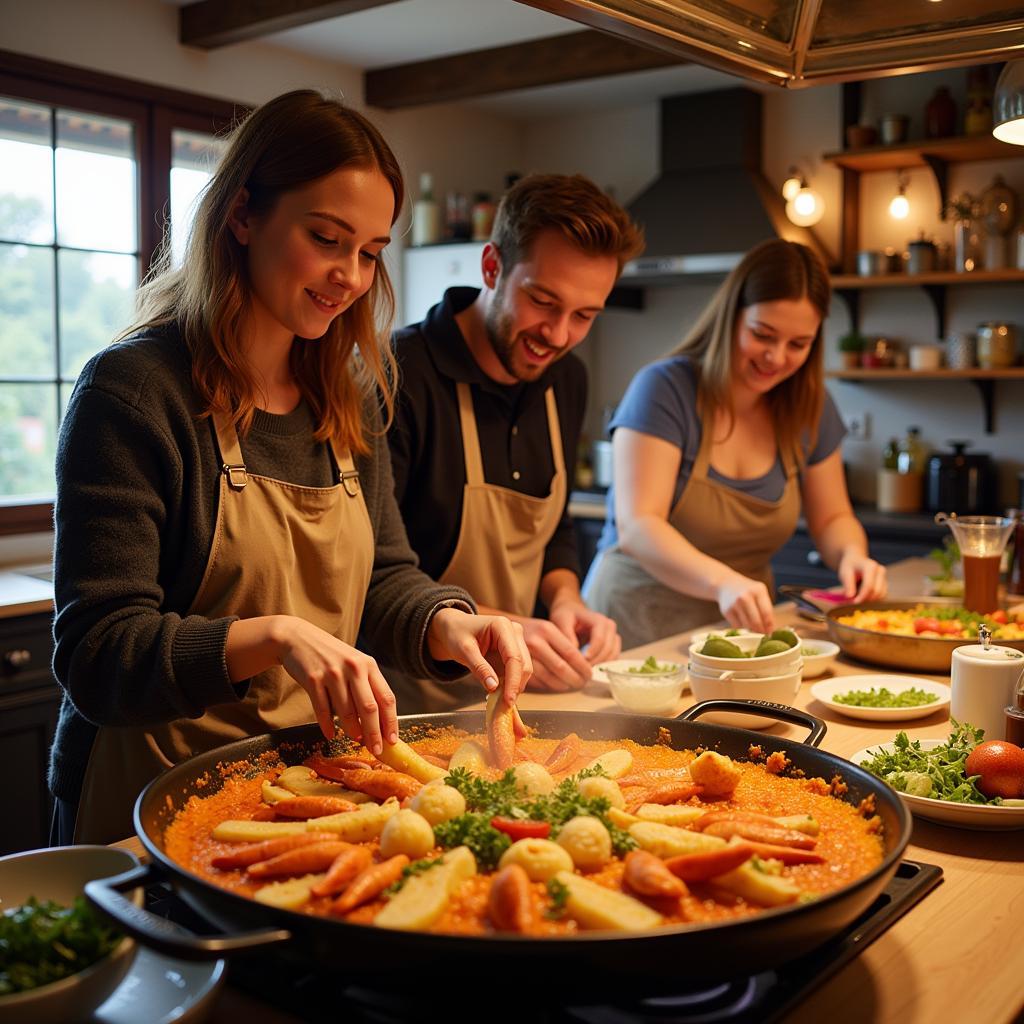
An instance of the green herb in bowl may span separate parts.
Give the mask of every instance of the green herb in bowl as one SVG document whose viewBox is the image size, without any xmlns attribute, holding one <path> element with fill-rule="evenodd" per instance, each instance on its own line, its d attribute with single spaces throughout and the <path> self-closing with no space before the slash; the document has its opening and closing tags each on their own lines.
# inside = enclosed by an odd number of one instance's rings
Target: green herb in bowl
<svg viewBox="0 0 1024 1024">
<path fill-rule="evenodd" d="M 68 908 L 52 900 L 41 902 L 32 896 L 25 904 L 6 911 L 0 917 L 0 997 L 37 988 L 80 972 L 109 954 L 122 940 L 121 934 L 95 915 L 81 896 Z"/>
<path fill-rule="evenodd" d="M 832 699 L 837 703 L 852 706 L 886 708 L 918 707 L 938 701 L 938 695 L 916 688 L 911 688 L 898 693 L 894 693 L 883 687 L 877 690 L 873 687 L 868 690 L 856 690 L 841 694 L 836 694 Z"/>
<path fill-rule="evenodd" d="M 641 665 L 628 668 L 628 673 L 639 674 L 659 674 L 677 672 L 679 665 L 668 663 L 659 663 L 653 656 L 649 656 Z"/>
</svg>

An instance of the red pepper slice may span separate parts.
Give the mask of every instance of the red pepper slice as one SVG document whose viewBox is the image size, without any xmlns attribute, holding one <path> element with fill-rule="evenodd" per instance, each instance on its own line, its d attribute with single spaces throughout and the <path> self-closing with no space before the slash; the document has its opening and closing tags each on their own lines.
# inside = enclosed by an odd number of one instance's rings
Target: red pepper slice
<svg viewBox="0 0 1024 1024">
<path fill-rule="evenodd" d="M 549 822 L 527 819 L 519 819 L 497 816 L 491 819 L 492 827 L 508 835 L 514 842 L 526 838 L 547 838 L 551 830 L 551 826 Z"/>
</svg>

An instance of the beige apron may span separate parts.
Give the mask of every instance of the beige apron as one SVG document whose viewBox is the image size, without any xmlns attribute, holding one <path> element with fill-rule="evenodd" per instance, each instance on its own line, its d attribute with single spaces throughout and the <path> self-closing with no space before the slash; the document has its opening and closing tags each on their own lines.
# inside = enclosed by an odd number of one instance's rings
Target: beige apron
<svg viewBox="0 0 1024 1024">
<path fill-rule="evenodd" d="M 485 482 L 482 458 L 470 386 L 464 382 L 456 383 L 466 474 L 459 534 L 454 553 L 438 582 L 463 587 L 480 604 L 521 616 L 532 616 L 537 599 L 546 549 L 563 515 L 567 490 L 567 479 L 557 406 L 551 386 L 544 392 L 554 472 L 547 497 L 537 497 Z M 445 710 L 479 700 L 483 695 L 481 684 L 471 677 L 452 683 L 439 684 L 390 671 L 385 674 L 396 695 L 401 713 L 414 713 Z"/>
<path fill-rule="evenodd" d="M 781 498 L 771 502 L 736 490 L 708 477 L 711 447 L 711 430 L 704 430 L 691 475 L 667 521 L 698 550 L 750 578 L 764 582 L 772 592 L 771 556 L 793 535 L 799 517 L 800 499 L 796 457 L 790 450 L 781 452 L 786 481 Z M 586 598 L 590 606 L 615 620 L 626 649 L 722 619 L 717 603 L 684 595 L 654 579 L 635 559 L 615 545 L 602 554 L 588 581 Z"/>
<path fill-rule="evenodd" d="M 338 459 L 331 448 L 339 483 L 328 487 L 306 487 L 247 473 L 235 429 L 229 421 L 215 420 L 222 465 L 215 530 L 203 580 L 187 614 L 214 619 L 229 616 L 246 618 L 269 614 L 291 614 L 313 623 L 347 643 L 355 643 L 374 558 L 372 526 L 350 453 Z M 199 719 L 181 719 L 148 728 L 102 727 L 97 734 L 88 763 L 75 828 L 75 843 L 109 843 L 133 834 L 132 808 L 139 791 L 161 772 L 195 754 L 250 735 L 314 721 L 314 714 L 306 693 L 281 666 L 274 666 L 252 679 L 244 700 L 211 707 Z"/>
</svg>

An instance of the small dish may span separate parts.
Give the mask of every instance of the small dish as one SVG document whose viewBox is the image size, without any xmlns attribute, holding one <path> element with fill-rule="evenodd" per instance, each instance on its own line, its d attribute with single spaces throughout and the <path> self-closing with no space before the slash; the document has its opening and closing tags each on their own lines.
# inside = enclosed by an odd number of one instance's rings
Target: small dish
<svg viewBox="0 0 1024 1024">
<path fill-rule="evenodd" d="M 835 662 L 840 650 L 839 646 L 831 641 L 823 640 L 802 640 L 800 645 L 803 661 L 803 678 L 813 678 L 823 675 Z"/>
<path fill-rule="evenodd" d="M 638 667 L 643 664 L 644 659 L 637 658 L 633 659 L 621 659 L 612 663 L 602 663 L 593 667 L 591 679 L 586 688 L 590 693 L 611 696 L 611 685 L 605 668 L 609 664 L 622 665 L 628 667 Z M 683 693 L 688 690 L 685 674 L 684 676 Z M 670 660 L 674 663 L 679 663 L 674 659 L 665 658 L 660 660 Z"/>
<path fill-rule="evenodd" d="M 814 684 L 811 688 L 811 696 L 835 711 L 852 718 L 880 721 L 901 721 L 927 717 L 939 711 L 948 711 L 951 699 L 951 691 L 949 685 L 918 677 L 875 673 L 867 675 L 844 675 Z M 895 694 L 914 688 L 935 694 L 938 699 L 931 703 L 912 707 L 892 708 L 869 707 L 843 704 L 834 699 L 837 694 L 843 694 L 856 690 L 868 690 L 873 688 L 877 690 L 884 688 Z"/>
<path fill-rule="evenodd" d="M 612 697 L 620 707 L 632 712 L 647 714 L 661 714 L 674 710 L 682 692 L 685 679 L 685 670 L 683 665 L 673 662 L 658 662 L 669 670 L 658 672 L 645 672 L 637 671 L 645 665 L 644 659 L 628 659 L 604 663 L 602 667 L 609 684 Z"/>
<path fill-rule="evenodd" d="M 223 959 L 212 962 L 192 962 L 164 956 L 143 948 L 139 952 L 127 976 L 106 1002 L 96 1010 L 90 1024 L 165 1024 L 198 1024 L 207 1017 L 213 1002 L 226 977 L 226 963 Z"/>
<path fill-rule="evenodd" d="M 33 895 L 40 901 L 52 900 L 66 908 L 82 895 L 86 882 L 119 874 L 137 866 L 138 860 L 128 851 L 100 846 L 80 845 L 19 853 L 0 858 L 0 909 L 7 910 L 23 905 Z M 107 1000 L 129 971 L 136 954 L 136 944 L 126 935 L 107 955 L 77 973 L 35 988 L 0 997 L 0 1024 L 31 1021 L 35 1024 L 69 1024 L 86 1020 L 92 1011 Z"/>
<path fill-rule="evenodd" d="M 721 699 L 744 701 L 767 701 L 778 704 L 791 705 L 798 692 L 802 676 L 799 666 L 785 669 L 786 674 L 760 677 L 742 676 L 730 670 L 718 671 L 691 664 L 688 669 L 690 684 L 694 697 L 698 701 Z M 768 728 L 775 724 L 775 720 L 762 716 L 728 712 L 712 712 L 702 715 L 701 720 L 716 724 L 759 730 Z"/>
<path fill-rule="evenodd" d="M 1024 829 L 1024 807 L 1008 807 L 957 803 L 912 795 L 896 791 L 911 812 L 918 817 L 941 824 L 976 830 L 1009 830 Z M 860 765 L 872 759 L 879 751 L 890 752 L 896 747 L 892 742 L 861 750 L 849 757 L 854 764 Z M 923 750 L 931 750 L 946 741 L 935 739 L 922 739 L 920 743 Z"/>
</svg>

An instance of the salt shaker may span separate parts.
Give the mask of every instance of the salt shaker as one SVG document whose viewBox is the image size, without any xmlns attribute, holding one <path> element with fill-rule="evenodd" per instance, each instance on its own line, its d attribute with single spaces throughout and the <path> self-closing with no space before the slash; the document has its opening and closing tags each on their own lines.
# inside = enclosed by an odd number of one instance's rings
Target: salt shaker
<svg viewBox="0 0 1024 1024">
<path fill-rule="evenodd" d="M 979 643 L 955 648 L 952 654 L 951 675 L 951 700 L 950 715 L 959 722 L 984 731 L 984 739 L 1003 739 L 1006 727 L 1005 709 L 1014 703 L 1014 694 L 1024 666 L 1024 655 L 1019 651 L 991 643 L 991 630 L 984 623 L 979 626 Z"/>
</svg>

